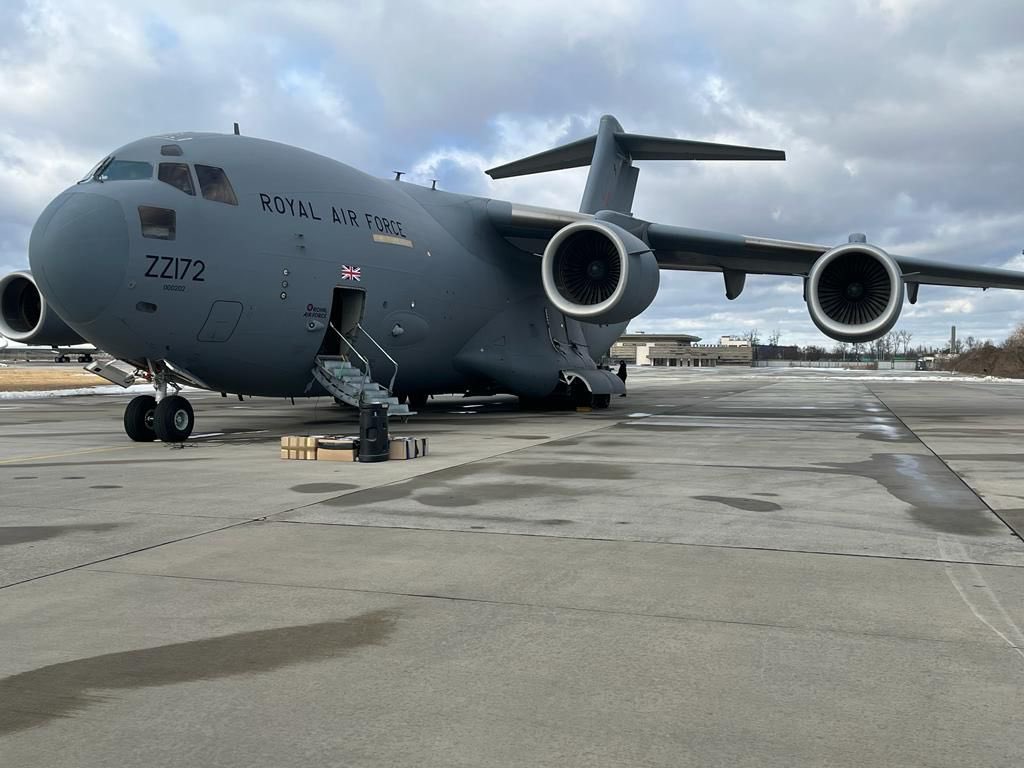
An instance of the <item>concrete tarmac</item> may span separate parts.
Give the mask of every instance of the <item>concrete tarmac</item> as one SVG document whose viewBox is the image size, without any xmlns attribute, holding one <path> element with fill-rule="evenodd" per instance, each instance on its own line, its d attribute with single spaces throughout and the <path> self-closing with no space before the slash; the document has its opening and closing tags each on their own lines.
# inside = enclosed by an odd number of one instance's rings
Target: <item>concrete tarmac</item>
<svg viewBox="0 0 1024 768">
<path fill-rule="evenodd" d="M 1024 445 L 1024 385 L 929 374 L 791 369 L 631 369 L 628 397 L 593 413 L 521 412 L 512 399 L 437 398 L 395 433 L 427 436 L 431 455 L 412 461 L 369 464 L 281 461 L 277 449 L 281 434 L 352 433 L 357 420 L 327 401 L 232 400 L 194 392 L 198 434 L 183 447 L 130 443 L 121 430 L 126 395 L 0 400 L 0 765 L 5 766 L 785 766 L 1011 766 L 1024 764 Z"/>
</svg>

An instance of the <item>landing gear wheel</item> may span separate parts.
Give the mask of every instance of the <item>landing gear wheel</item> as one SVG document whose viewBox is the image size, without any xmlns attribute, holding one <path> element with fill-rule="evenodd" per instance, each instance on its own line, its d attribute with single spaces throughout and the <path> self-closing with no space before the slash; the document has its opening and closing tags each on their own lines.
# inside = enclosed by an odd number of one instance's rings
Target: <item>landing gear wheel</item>
<svg viewBox="0 0 1024 768">
<path fill-rule="evenodd" d="M 599 395 L 593 395 L 592 402 L 592 407 L 595 409 L 605 409 L 609 407 L 611 394 L 601 394 Z"/>
<path fill-rule="evenodd" d="M 173 395 L 164 398 L 157 404 L 154 416 L 154 430 L 157 437 L 164 442 L 182 442 L 190 436 L 194 426 L 194 414 L 192 406 L 186 398 L 178 395 Z"/>
<path fill-rule="evenodd" d="M 127 406 L 124 413 L 124 425 L 125 431 L 131 440 L 138 442 L 149 442 L 154 440 L 156 436 L 154 429 L 154 417 L 157 404 L 154 396 L 148 395 L 141 395 L 132 399 Z"/>
</svg>

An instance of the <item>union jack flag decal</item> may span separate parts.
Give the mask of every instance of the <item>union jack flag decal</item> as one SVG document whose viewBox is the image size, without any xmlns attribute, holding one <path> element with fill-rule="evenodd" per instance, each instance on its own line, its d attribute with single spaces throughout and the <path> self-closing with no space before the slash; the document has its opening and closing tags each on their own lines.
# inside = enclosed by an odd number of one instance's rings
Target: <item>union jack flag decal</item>
<svg viewBox="0 0 1024 768">
<path fill-rule="evenodd" d="M 347 265 L 341 265 L 341 279 L 348 280 L 361 281 L 361 268 Z"/>
</svg>

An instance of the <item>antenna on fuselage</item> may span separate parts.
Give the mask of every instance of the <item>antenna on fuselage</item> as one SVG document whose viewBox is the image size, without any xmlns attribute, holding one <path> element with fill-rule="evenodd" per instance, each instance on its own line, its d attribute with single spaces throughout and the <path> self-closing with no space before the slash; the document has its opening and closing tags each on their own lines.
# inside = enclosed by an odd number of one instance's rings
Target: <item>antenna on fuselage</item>
<svg viewBox="0 0 1024 768">
<path fill-rule="evenodd" d="M 431 188 L 432 190 L 436 190 L 437 179 L 432 179 L 432 184 Z"/>
<path fill-rule="evenodd" d="M 393 180 L 400 181 L 401 177 L 406 172 L 399 171 L 395 170 L 397 171 L 394 171 L 395 175 L 395 179 Z"/>
<path fill-rule="evenodd" d="M 239 123 L 238 122 L 234 122 L 233 127 L 233 132 L 235 136 L 240 135 Z"/>
</svg>

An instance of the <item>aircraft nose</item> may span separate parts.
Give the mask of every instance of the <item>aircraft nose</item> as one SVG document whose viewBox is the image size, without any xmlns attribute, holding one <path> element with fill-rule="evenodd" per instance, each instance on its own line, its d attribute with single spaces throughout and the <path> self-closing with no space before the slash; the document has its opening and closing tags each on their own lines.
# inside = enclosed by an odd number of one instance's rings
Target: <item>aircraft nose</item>
<svg viewBox="0 0 1024 768">
<path fill-rule="evenodd" d="M 33 274 L 45 298 L 67 322 L 84 324 L 95 320 L 109 304 L 121 286 L 128 266 L 129 252 L 128 229 L 122 204 L 110 197 L 89 192 L 69 191 L 56 198 L 41 215 L 32 232 L 29 249 L 29 259 Z"/>
</svg>

